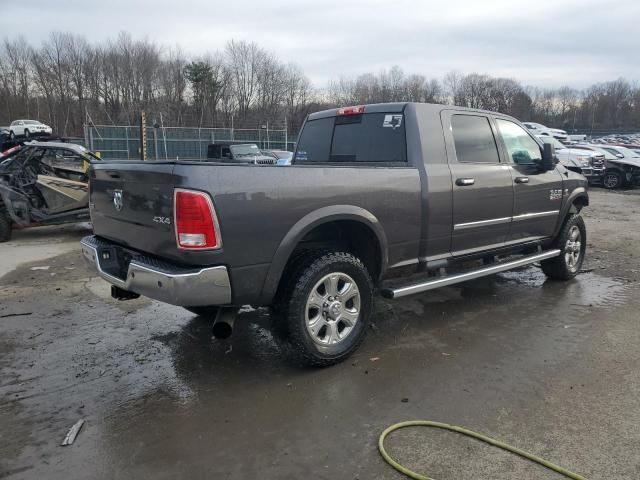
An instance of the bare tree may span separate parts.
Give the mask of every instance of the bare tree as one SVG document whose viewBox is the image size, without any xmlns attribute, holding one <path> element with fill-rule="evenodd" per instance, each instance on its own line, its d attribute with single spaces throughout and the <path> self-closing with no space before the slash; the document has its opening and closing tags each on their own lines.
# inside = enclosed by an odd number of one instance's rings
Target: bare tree
<svg viewBox="0 0 640 480">
<path fill-rule="evenodd" d="M 546 89 L 527 87 L 514 79 L 495 77 L 480 73 L 450 72 L 441 79 L 429 78 L 420 73 L 406 73 L 398 65 L 385 70 L 332 80 L 324 91 L 316 90 L 299 66 L 284 64 L 275 56 L 254 43 L 230 40 L 221 52 L 211 52 L 196 58 L 189 56 L 178 47 L 166 49 L 148 40 L 137 40 L 125 32 L 106 42 L 91 44 L 83 37 L 69 33 L 54 32 L 40 45 L 33 47 L 22 37 L 7 39 L 0 45 L 0 124 L 22 117 L 35 117 L 50 123 L 59 134 L 81 135 L 83 123 L 89 119 L 97 123 L 134 123 L 142 109 L 152 118 L 162 116 L 165 124 L 188 126 L 233 125 L 237 128 L 253 127 L 265 121 L 277 123 L 286 118 L 288 127 L 295 132 L 310 111 L 337 106 L 399 101 L 445 103 L 499 111 L 524 119 L 567 128 L 609 128 L 640 129 L 640 88 L 637 83 L 619 79 L 578 90 L 567 86 Z"/>
<path fill-rule="evenodd" d="M 254 104 L 258 90 L 259 71 L 264 59 L 264 52 L 253 42 L 249 43 L 245 41 L 236 41 L 232 40 L 227 43 L 225 50 L 226 64 L 230 74 L 230 79 L 233 83 L 233 92 L 238 106 L 239 114 L 242 119 L 246 119 L 250 107 Z"/>
</svg>

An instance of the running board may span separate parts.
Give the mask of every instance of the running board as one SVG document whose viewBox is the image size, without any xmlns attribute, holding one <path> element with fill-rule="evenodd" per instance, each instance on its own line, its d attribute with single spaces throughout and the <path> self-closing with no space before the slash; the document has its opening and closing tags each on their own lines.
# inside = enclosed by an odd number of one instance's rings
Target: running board
<svg viewBox="0 0 640 480">
<path fill-rule="evenodd" d="M 383 288 L 380 293 L 383 297 L 391 299 L 398 298 L 430 290 L 486 276 L 513 269 L 558 256 L 562 253 L 560 249 L 554 249 L 508 262 L 496 264 L 467 272 L 448 276 L 440 277 L 423 282 L 395 288 Z"/>
</svg>

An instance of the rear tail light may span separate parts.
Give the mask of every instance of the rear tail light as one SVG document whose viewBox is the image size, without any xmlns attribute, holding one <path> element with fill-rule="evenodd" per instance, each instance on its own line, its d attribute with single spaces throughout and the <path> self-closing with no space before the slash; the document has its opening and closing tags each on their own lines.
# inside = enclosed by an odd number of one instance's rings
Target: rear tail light
<svg viewBox="0 0 640 480">
<path fill-rule="evenodd" d="M 176 189 L 174 197 L 174 218 L 177 244 L 180 249 L 216 249 L 221 247 L 221 240 L 217 220 L 211 199 L 207 193 L 180 189 Z"/>
<path fill-rule="evenodd" d="M 361 105 L 357 106 L 352 106 L 340 108 L 338 109 L 336 114 L 337 116 L 341 116 L 356 115 L 363 114 L 365 110 L 365 106 L 364 105 Z"/>
</svg>

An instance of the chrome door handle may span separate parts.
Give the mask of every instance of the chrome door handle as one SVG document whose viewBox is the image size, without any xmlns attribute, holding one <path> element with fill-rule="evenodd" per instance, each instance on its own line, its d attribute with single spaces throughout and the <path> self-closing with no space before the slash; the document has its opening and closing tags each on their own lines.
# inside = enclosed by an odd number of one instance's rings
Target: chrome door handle
<svg viewBox="0 0 640 480">
<path fill-rule="evenodd" d="M 514 181 L 519 184 L 524 184 L 529 183 L 529 177 L 523 176 L 519 177 L 516 177 Z"/>
<path fill-rule="evenodd" d="M 469 186 L 474 185 L 475 181 L 475 179 L 473 178 L 458 178 L 455 183 L 459 186 Z"/>
</svg>

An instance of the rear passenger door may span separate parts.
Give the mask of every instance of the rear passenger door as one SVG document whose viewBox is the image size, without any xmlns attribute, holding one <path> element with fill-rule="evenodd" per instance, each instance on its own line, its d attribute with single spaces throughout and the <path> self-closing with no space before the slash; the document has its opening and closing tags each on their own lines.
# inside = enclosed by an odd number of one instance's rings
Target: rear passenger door
<svg viewBox="0 0 640 480">
<path fill-rule="evenodd" d="M 556 169 L 548 171 L 541 169 L 542 153 L 540 145 L 533 139 L 529 133 L 516 123 L 507 119 L 496 118 L 495 122 L 499 134 L 498 137 L 504 151 L 514 183 L 514 196 L 513 219 L 507 243 L 523 243 L 529 241 L 533 241 L 552 236 L 557 224 L 563 196 L 563 182 L 561 173 Z"/>
<path fill-rule="evenodd" d="M 451 252 L 455 256 L 477 253 L 482 250 L 501 247 L 505 244 L 510 228 L 513 205 L 513 182 L 509 166 L 501 164 L 494 128 L 489 117 L 481 113 L 460 111 L 445 111 L 442 118 L 447 142 L 447 154 L 453 182 L 453 226 Z"/>
</svg>

